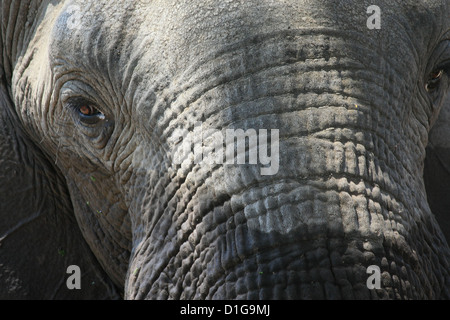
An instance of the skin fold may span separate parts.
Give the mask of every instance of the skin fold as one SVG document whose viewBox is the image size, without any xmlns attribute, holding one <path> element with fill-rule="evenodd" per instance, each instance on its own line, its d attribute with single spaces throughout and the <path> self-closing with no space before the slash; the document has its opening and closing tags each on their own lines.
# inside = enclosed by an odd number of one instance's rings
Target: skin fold
<svg viewBox="0 0 450 320">
<path fill-rule="evenodd" d="M 449 197 L 450 125 L 450 7 L 447 0 L 412 1 L 252 0 L 204 0 L 195 2 L 180 0 L 20 1 L 2 0 L 0 11 L 0 298 L 87 299 L 450 299 Z M 264 174 L 267 163 L 208 163 L 196 161 L 199 149 L 216 136 L 226 137 L 227 130 L 254 130 L 260 149 L 265 130 L 274 171 Z M 80 266 L 82 290 L 69 290 L 65 284 L 69 265 Z M 179 162 L 173 155 L 183 149 L 179 132 L 191 132 L 192 146 Z M 380 288 L 368 289 L 368 266 L 380 267 Z M 381 28 L 368 28 L 371 4 L 381 8 Z M 252 143 L 249 138 L 246 145 L 249 159 Z"/>
</svg>

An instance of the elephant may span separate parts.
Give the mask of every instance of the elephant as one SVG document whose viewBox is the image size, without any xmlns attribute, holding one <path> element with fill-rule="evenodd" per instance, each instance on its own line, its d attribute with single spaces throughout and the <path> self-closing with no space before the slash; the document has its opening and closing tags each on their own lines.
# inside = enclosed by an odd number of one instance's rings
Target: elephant
<svg viewBox="0 0 450 320">
<path fill-rule="evenodd" d="M 0 23 L 0 299 L 152 299 L 159 300 L 260 299 L 450 299 L 450 94 L 450 3 L 446 0 L 226 0 L 66 0 L 1 0 Z M 75 279 L 69 271 L 72 265 L 80 271 Z"/>
</svg>

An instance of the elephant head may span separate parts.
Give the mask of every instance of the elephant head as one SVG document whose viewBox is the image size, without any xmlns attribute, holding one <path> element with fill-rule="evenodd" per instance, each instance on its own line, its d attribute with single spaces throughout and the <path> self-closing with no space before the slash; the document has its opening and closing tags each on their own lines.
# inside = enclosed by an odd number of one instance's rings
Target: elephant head
<svg viewBox="0 0 450 320">
<path fill-rule="evenodd" d="M 294 0 L 110 1 L 3 0 L 1 5 L 0 47 L 0 297 L 170 299 L 305 299 L 450 298 L 450 233 L 447 201 L 449 147 L 446 94 L 450 85 L 450 6 L 447 0 L 377 0 L 375 8 L 370 1 Z M 82 289 L 71 291 L 65 287 L 66 268 L 73 263 L 82 270 Z M 376 265 L 380 272 L 380 286 L 369 289 L 367 269 Z"/>
</svg>

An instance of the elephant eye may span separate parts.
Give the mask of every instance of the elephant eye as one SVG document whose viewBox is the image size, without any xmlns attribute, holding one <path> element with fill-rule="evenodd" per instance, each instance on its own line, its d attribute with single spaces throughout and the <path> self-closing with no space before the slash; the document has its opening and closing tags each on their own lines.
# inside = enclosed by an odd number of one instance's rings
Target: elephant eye
<svg viewBox="0 0 450 320">
<path fill-rule="evenodd" d="M 68 102 L 68 106 L 72 109 L 77 120 L 81 123 L 87 125 L 94 125 L 105 119 L 105 115 L 95 107 L 95 105 L 87 101 L 83 100 L 76 99 Z"/>
<path fill-rule="evenodd" d="M 438 88 L 444 72 L 442 69 L 437 69 L 439 70 L 435 70 L 429 74 L 428 80 L 425 87 L 428 92 L 431 92 L 437 89 Z"/>
<path fill-rule="evenodd" d="M 83 106 L 79 107 L 79 111 L 82 115 L 87 116 L 92 116 L 100 112 L 90 105 L 81 105 Z"/>
<path fill-rule="evenodd" d="M 96 124 L 102 120 L 106 119 L 105 118 L 104 114 L 98 110 L 93 106 L 89 104 L 82 104 L 77 108 L 79 113 L 80 121 L 85 124 L 92 125 Z"/>
</svg>

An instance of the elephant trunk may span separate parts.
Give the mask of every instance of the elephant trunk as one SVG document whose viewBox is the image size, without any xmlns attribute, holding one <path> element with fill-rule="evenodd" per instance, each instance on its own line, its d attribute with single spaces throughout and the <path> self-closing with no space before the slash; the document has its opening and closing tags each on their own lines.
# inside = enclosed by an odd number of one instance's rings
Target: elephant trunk
<svg viewBox="0 0 450 320">
<path fill-rule="evenodd" d="M 249 41 L 247 46 L 230 48 L 198 67 L 194 74 L 180 76 L 180 83 L 187 83 L 172 100 L 155 101 L 157 110 L 167 110 L 167 106 L 157 105 L 169 102 L 174 114 L 161 113 L 159 121 L 166 126 L 152 134 L 163 141 L 148 157 L 160 157 L 162 166 L 142 169 L 145 182 L 136 180 L 134 194 L 138 201 L 131 207 L 134 233 L 133 249 L 126 287 L 127 298 L 189 299 L 220 298 L 231 299 L 338 298 L 432 298 L 442 295 L 443 284 L 449 280 L 449 271 L 439 253 L 439 245 L 445 246 L 445 242 L 431 241 L 439 232 L 429 209 L 420 173 L 425 153 L 427 124 L 419 123 L 414 127 L 402 120 L 405 113 L 413 114 L 416 107 L 408 104 L 406 98 L 413 89 L 414 82 L 403 84 L 390 65 L 361 46 L 342 51 L 343 41 L 336 35 L 311 35 L 288 33 Z M 201 138 L 203 148 L 212 134 L 206 129 L 218 129 L 226 138 L 226 130 L 252 130 L 258 135 L 278 130 L 279 136 L 266 137 L 273 161 L 278 150 L 279 168 L 270 174 L 263 175 L 261 169 L 268 165 L 249 163 L 253 143 L 249 135 L 246 141 L 246 164 L 196 161 L 195 137 Z M 173 161 L 174 150 L 179 148 L 178 128 L 193 133 L 192 148 L 181 161 Z M 367 269 L 372 264 L 381 269 L 381 288 L 372 290 L 367 287 Z M 212 76 L 220 74 L 218 81 L 210 83 Z M 365 63 L 355 59 L 366 55 Z M 203 131 L 194 132 L 201 122 Z M 259 148 L 264 139 L 257 139 Z"/>
</svg>

